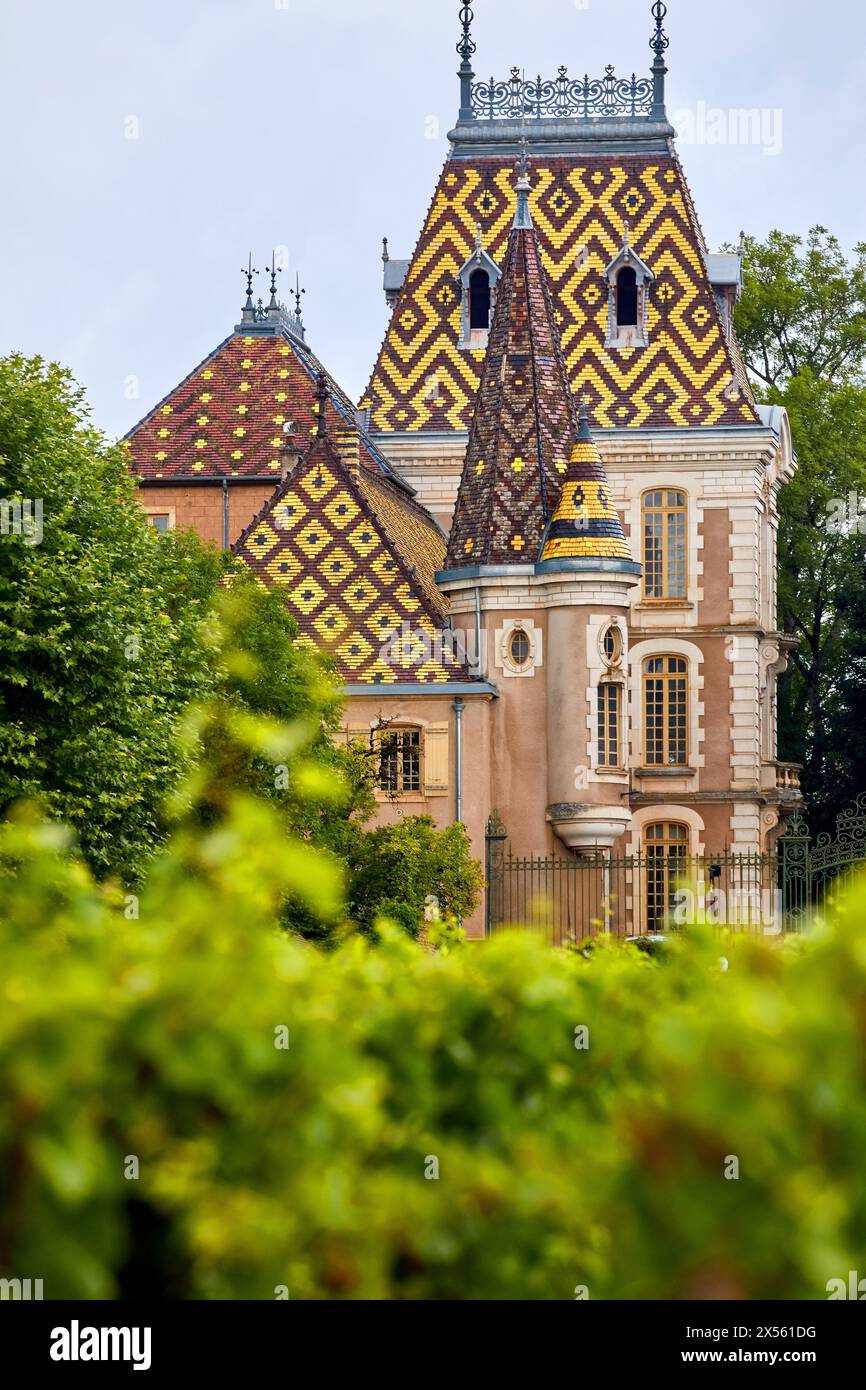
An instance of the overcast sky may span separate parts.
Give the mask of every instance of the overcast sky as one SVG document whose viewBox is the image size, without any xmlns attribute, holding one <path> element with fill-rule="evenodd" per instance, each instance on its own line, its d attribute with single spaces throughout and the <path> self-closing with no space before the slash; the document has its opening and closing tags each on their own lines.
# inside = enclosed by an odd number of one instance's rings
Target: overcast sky
<svg viewBox="0 0 866 1390">
<path fill-rule="evenodd" d="M 310 343 L 355 400 L 365 387 L 388 318 L 381 286 L 381 237 L 388 234 L 393 256 L 411 255 L 445 155 L 458 104 L 459 4 L 448 0 L 29 0 L 0 0 L 0 150 L 2 177 L 0 350 L 42 354 L 68 364 L 88 391 L 97 424 L 121 435 L 221 341 L 239 318 L 247 251 L 264 268 L 273 244 L 285 247 L 306 288 L 305 313 Z M 747 230 L 761 236 L 774 226 L 801 233 L 819 221 L 837 233 L 847 250 L 865 236 L 863 179 L 866 114 L 866 5 L 860 0 L 725 0 L 669 0 L 668 109 L 685 128 L 680 150 L 711 249 Z M 476 72 L 504 78 L 513 64 L 552 77 L 561 62 L 576 74 L 601 75 L 608 62 L 627 75 L 650 66 L 651 0 L 475 0 Z M 764 112 L 758 142 L 719 145 L 717 109 Z"/>
</svg>

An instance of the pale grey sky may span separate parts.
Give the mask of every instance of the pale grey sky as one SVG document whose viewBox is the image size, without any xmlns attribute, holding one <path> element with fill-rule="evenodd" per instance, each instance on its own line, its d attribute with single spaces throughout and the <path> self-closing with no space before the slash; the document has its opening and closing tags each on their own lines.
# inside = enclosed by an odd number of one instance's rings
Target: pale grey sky
<svg viewBox="0 0 866 1390">
<path fill-rule="evenodd" d="M 250 248 L 262 269 L 273 245 L 285 246 L 307 289 L 305 313 L 310 343 L 350 394 L 360 398 L 388 320 L 381 285 L 381 236 L 388 234 L 395 257 L 411 254 L 447 151 L 446 134 L 457 118 L 458 2 L 451 0 L 0 0 L 0 155 L 2 174 L 0 354 L 16 349 L 66 362 L 87 389 L 98 425 L 121 435 L 229 333 L 243 303 L 241 269 Z M 680 151 L 711 249 L 747 230 L 761 236 L 774 226 L 801 233 L 818 220 L 837 233 L 848 250 L 865 235 L 863 182 L 866 73 L 866 9 L 861 0 L 739 0 L 669 0 L 668 110 L 692 128 Z M 513 64 L 550 77 L 563 62 L 576 74 L 601 75 L 607 62 L 626 75 L 650 67 L 651 0 L 475 0 L 478 76 L 505 77 Z M 757 108 L 766 113 L 758 144 L 714 144 L 718 109 Z M 138 378 L 140 399 L 127 399 L 129 377 Z"/>
</svg>

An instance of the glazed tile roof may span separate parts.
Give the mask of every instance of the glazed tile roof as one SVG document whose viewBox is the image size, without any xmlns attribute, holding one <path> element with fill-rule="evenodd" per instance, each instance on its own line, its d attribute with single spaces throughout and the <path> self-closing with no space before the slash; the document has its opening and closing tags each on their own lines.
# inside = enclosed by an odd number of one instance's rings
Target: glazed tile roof
<svg viewBox="0 0 866 1390">
<path fill-rule="evenodd" d="M 582 152 L 556 156 L 539 153 L 534 162 L 531 208 L 552 290 L 554 307 L 573 392 L 589 399 L 593 424 L 603 427 L 668 427 L 753 424 L 757 419 L 753 402 L 726 337 L 705 265 L 705 245 L 680 163 L 674 154 L 592 155 Z M 372 432 L 468 431 L 483 364 L 483 352 L 460 350 L 461 311 L 455 276 L 472 252 L 479 223 L 485 248 L 501 266 L 515 209 L 513 157 L 472 155 L 447 161 L 362 405 L 370 410 Z M 627 219 L 634 248 L 655 274 L 649 309 L 649 346 L 622 351 L 605 349 L 609 305 L 602 274 L 621 247 Z"/>
<path fill-rule="evenodd" d="M 558 501 L 574 431 L 567 373 L 556 330 L 550 295 L 524 193 L 517 221 L 511 233 L 501 278 L 449 542 L 447 565 L 451 569 L 482 565 L 523 564 L 537 560 L 547 521 Z"/>
<path fill-rule="evenodd" d="M 443 631 L 446 604 L 433 579 L 444 559 L 445 539 L 432 517 L 390 479 L 357 465 L 326 434 L 317 438 L 232 549 L 266 586 L 282 585 L 302 636 L 318 647 L 331 651 L 346 682 L 364 684 L 431 683 L 470 679 L 464 664 L 449 649 L 449 635 Z"/>
<path fill-rule="evenodd" d="M 273 476 L 276 485 L 280 475 L 279 447 L 283 444 L 282 427 L 286 420 L 294 420 L 299 442 L 313 435 L 317 425 L 316 380 L 323 368 L 311 351 L 287 334 L 234 333 L 125 436 L 134 473 L 140 478 L 174 480 L 185 478 Z M 375 473 L 389 475 L 405 488 L 371 441 L 358 433 L 354 405 L 329 376 L 328 427 L 338 443 L 344 435 L 349 448 L 358 449 L 362 465 Z"/>
<path fill-rule="evenodd" d="M 547 530 L 540 559 L 542 563 L 576 559 L 617 559 L 632 562 L 632 557 L 612 495 L 600 453 L 591 434 L 587 409 L 581 408 L 579 432 L 572 448 L 567 474 L 557 508 Z"/>
</svg>

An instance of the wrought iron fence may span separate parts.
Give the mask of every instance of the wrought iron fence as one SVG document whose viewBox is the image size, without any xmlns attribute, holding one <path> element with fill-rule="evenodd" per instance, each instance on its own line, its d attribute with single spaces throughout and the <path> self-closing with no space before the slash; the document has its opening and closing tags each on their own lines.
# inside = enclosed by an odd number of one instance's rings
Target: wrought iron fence
<svg viewBox="0 0 866 1390">
<path fill-rule="evenodd" d="M 846 874 L 866 860 L 866 793 L 838 818 L 836 836 L 823 835 L 813 842 L 802 816 L 793 816 L 773 853 L 742 854 L 729 851 L 697 856 L 684 853 L 677 845 L 647 846 L 635 855 L 612 856 L 602 851 L 589 855 L 527 856 L 513 852 L 504 825 L 493 815 L 487 826 L 487 934 L 515 925 L 535 928 L 559 946 L 604 933 L 623 938 L 674 932 L 698 924 L 771 936 L 800 930 L 807 918 L 831 904 Z"/>
</svg>

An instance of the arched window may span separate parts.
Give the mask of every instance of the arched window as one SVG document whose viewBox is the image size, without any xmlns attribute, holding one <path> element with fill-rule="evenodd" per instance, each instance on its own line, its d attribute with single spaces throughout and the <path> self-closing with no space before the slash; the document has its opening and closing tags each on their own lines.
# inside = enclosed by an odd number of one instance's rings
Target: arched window
<svg viewBox="0 0 866 1390">
<path fill-rule="evenodd" d="M 598 742 L 597 747 L 599 768 L 610 768 L 617 769 L 622 766 L 621 743 L 621 726 L 622 686 L 613 682 L 602 682 L 598 688 Z"/>
<path fill-rule="evenodd" d="M 679 601 L 687 598 L 687 499 L 685 494 L 679 491 L 664 489 L 645 493 L 643 499 L 643 530 L 644 596 L 647 601 Z"/>
<path fill-rule="evenodd" d="M 626 266 L 620 270 L 617 277 L 616 294 L 616 318 L 618 327 L 636 327 L 638 323 L 638 292 L 636 271 L 630 266 Z"/>
<path fill-rule="evenodd" d="M 488 330 L 490 326 L 491 300 L 491 288 L 489 276 L 485 270 L 479 269 L 472 273 L 470 280 L 470 329 L 475 330 Z"/>
<path fill-rule="evenodd" d="M 644 706 L 644 767 L 686 767 L 688 762 L 688 665 L 685 658 L 670 656 L 652 656 L 643 663 Z"/>
<path fill-rule="evenodd" d="M 652 932 L 663 931 L 669 922 L 670 916 L 676 905 L 676 894 L 679 882 L 686 872 L 689 846 L 689 834 L 687 825 L 671 822 L 656 822 L 645 828 L 644 847 L 646 859 L 646 871 L 647 931 Z"/>
</svg>

